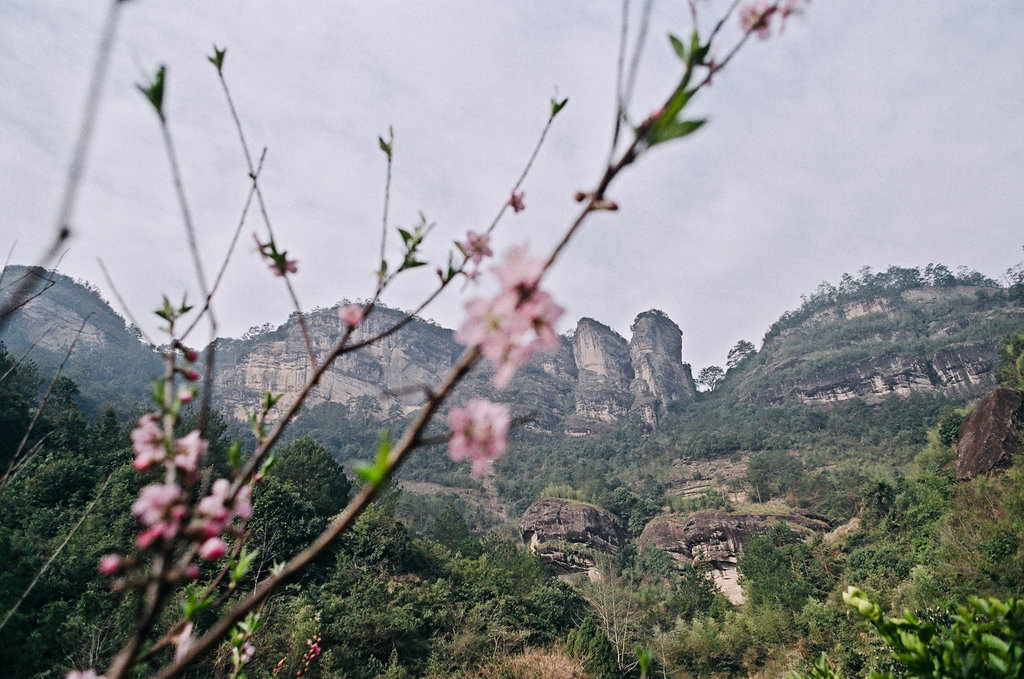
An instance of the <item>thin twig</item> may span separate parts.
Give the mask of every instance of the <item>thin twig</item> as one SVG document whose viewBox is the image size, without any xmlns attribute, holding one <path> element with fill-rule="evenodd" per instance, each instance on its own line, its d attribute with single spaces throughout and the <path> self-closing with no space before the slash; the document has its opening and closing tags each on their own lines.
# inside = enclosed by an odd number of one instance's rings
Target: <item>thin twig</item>
<svg viewBox="0 0 1024 679">
<path fill-rule="evenodd" d="M 120 306 L 122 311 L 129 320 L 138 330 L 144 341 L 151 346 L 156 346 L 154 342 L 150 339 L 141 326 L 132 314 L 130 309 L 121 295 L 102 259 L 98 257 L 97 261 L 108 285 L 114 295 Z"/>
<path fill-rule="evenodd" d="M 71 235 L 70 222 L 84 172 L 102 93 L 123 0 L 112 0 L 102 32 L 83 110 L 83 116 L 69 167 L 56 222 L 56 233 L 53 241 L 41 260 L 40 267 L 49 263 L 57 254 Z M 12 312 L 24 304 L 21 298 L 31 292 L 30 284 L 25 281 L 0 303 L 0 331 L 4 327 Z"/>
</svg>

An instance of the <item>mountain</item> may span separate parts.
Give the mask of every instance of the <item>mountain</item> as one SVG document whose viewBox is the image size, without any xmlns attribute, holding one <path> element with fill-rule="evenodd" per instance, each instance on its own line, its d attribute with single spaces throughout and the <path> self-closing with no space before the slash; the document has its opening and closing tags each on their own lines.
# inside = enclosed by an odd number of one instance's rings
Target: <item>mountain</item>
<svg viewBox="0 0 1024 679">
<path fill-rule="evenodd" d="M 868 403 L 916 393 L 941 394 L 956 402 L 976 397 L 992 388 L 996 350 L 1003 336 L 1024 324 L 1024 305 L 1011 291 L 975 277 L 966 285 L 956 278 L 941 279 L 942 285 L 919 279 L 888 287 L 874 278 L 844 279 L 845 289 L 820 290 L 795 311 L 788 312 L 769 329 L 760 348 L 732 367 L 716 391 L 741 401 L 762 404 L 821 403 L 861 399 Z M 479 368 L 458 388 L 457 400 L 483 394 L 512 403 L 516 416 L 530 416 L 532 429 L 580 435 L 604 432 L 631 418 L 654 429 L 670 410 L 698 401 L 690 366 L 682 358 L 682 330 L 660 310 L 649 310 L 637 315 L 628 340 L 597 320 L 582 317 L 555 353 L 539 355 L 519 373 L 505 392 L 494 393 L 486 365 Z M 10 266 L 4 275 L 5 288 L 22 276 L 35 276 L 46 289 L 13 315 L 0 337 L 14 356 L 25 353 L 44 370 L 56 366 L 82 327 L 65 371 L 95 406 L 136 404 L 160 368 L 159 357 L 87 283 L 25 267 Z M 437 382 L 462 353 L 450 330 L 415 318 L 398 332 L 363 350 L 340 357 L 311 392 L 306 405 L 335 404 L 383 418 L 406 417 L 423 401 L 424 389 Z M 283 396 L 281 408 L 294 401 L 312 370 L 296 313 L 278 328 L 267 326 L 240 339 L 222 338 L 215 342 L 214 402 L 224 413 L 241 421 L 267 390 Z M 342 333 L 333 309 L 316 309 L 305 316 L 315 354 L 322 357 Z M 353 335 L 355 342 L 376 335 L 405 316 L 402 311 L 381 307 Z"/>
<path fill-rule="evenodd" d="M 141 340 L 139 333 L 111 308 L 96 288 L 58 273 L 45 271 L 35 267 L 7 266 L 0 278 L 0 294 L 7 293 L 25 279 L 32 280 L 36 297 L 14 312 L 0 334 L 0 339 L 14 357 L 25 356 L 41 368 L 41 378 L 47 381 L 71 349 L 63 374 L 74 380 L 81 389 L 85 411 L 93 414 L 110 405 L 126 411 L 137 409 L 153 380 L 162 370 L 162 362 L 157 353 Z"/>
</svg>

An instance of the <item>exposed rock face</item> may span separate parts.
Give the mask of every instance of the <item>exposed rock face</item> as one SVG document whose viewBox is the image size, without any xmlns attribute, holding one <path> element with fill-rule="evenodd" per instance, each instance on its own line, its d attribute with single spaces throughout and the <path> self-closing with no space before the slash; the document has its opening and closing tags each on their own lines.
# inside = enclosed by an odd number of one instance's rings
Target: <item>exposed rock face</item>
<svg viewBox="0 0 1024 679">
<path fill-rule="evenodd" d="M 457 358 L 459 348 L 450 338 L 451 332 L 423 321 L 415 320 L 400 331 L 362 350 L 341 356 L 326 372 L 307 400 L 308 407 L 325 402 L 350 403 L 360 398 L 371 399 L 385 413 L 394 405 L 406 412 L 421 404 L 423 396 L 416 386 L 436 384 Z M 313 370 L 298 323 L 292 322 L 251 342 L 218 346 L 218 368 L 215 378 L 215 391 L 221 404 L 236 417 L 243 418 L 245 409 L 253 407 L 265 391 L 285 394 L 278 408 L 282 411 L 294 401 Z M 316 356 L 324 356 L 342 334 L 333 308 L 307 314 L 306 321 Z M 355 342 L 377 334 L 394 323 L 402 314 L 393 310 L 381 309 L 366 320 L 352 335 Z"/>
<path fill-rule="evenodd" d="M 627 414 L 632 403 L 629 387 L 633 374 L 628 345 L 625 339 L 603 324 L 589 318 L 582 318 L 578 323 L 572 341 L 572 351 L 578 374 L 578 381 L 575 392 L 575 412 L 582 418 L 610 423 Z"/>
<path fill-rule="evenodd" d="M 654 546 L 669 553 L 678 560 L 692 564 L 696 558 L 712 565 L 712 575 L 722 591 L 735 603 L 742 603 L 742 593 L 738 586 L 736 566 L 744 541 L 755 531 L 767 529 L 779 521 L 783 521 L 792 529 L 801 533 L 826 532 L 832 530 L 828 520 L 822 515 L 812 512 L 797 511 L 787 515 L 759 514 L 731 514 L 723 512 L 698 512 L 684 518 L 673 516 L 654 518 L 645 528 L 638 541 L 641 546 Z"/>
<path fill-rule="evenodd" d="M 682 333 L 678 326 L 660 311 L 651 310 L 638 315 L 631 327 L 633 335 L 629 345 L 629 354 L 633 369 L 633 379 L 629 387 L 634 399 L 634 407 L 647 422 L 654 424 L 663 415 L 669 402 L 679 399 L 696 400 L 696 391 L 689 365 L 682 362 Z"/>
<path fill-rule="evenodd" d="M 1015 458 L 1021 455 L 1024 448 L 1024 393 L 1016 389 L 1004 387 L 995 390 L 982 399 L 961 424 L 957 446 L 957 463 L 956 474 L 958 480 L 965 480 L 990 471 L 1010 466 Z"/>
<path fill-rule="evenodd" d="M 518 526 L 522 540 L 558 573 L 563 574 L 592 571 L 596 569 L 598 557 L 602 555 L 610 556 L 618 553 L 624 542 L 623 533 L 610 514 L 599 508 L 585 503 L 562 499 L 546 498 L 533 503 L 524 513 Z"/>
<path fill-rule="evenodd" d="M 1004 289 L 969 286 L 916 288 L 823 309 L 794 322 L 778 322 L 782 329 L 770 331 L 758 356 L 740 377 L 738 388 L 742 398 L 761 403 L 778 403 L 795 398 L 808 403 L 825 403 L 857 398 L 873 405 L 891 396 L 906 396 L 919 393 L 940 393 L 957 402 L 980 396 L 997 386 L 992 375 L 1001 338 L 1012 325 L 1024 323 L 1024 306 L 1010 297 Z"/>
</svg>

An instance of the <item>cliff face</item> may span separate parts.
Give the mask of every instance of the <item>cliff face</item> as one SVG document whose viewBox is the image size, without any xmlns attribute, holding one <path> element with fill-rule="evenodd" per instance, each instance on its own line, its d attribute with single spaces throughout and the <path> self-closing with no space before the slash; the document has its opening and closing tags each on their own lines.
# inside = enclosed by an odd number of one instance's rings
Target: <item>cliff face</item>
<svg viewBox="0 0 1024 679">
<path fill-rule="evenodd" d="M 435 384 L 454 362 L 459 348 L 451 340 L 451 332 L 423 321 L 415 320 L 402 330 L 362 350 L 341 356 L 326 372 L 307 400 L 307 406 L 313 406 L 325 402 L 348 403 L 361 398 L 373 399 L 384 413 L 396 405 L 405 414 L 423 402 L 422 386 Z M 291 321 L 277 330 L 247 342 L 231 341 L 218 349 L 214 386 L 216 398 L 221 407 L 241 420 L 245 415 L 245 409 L 254 407 L 265 390 L 284 395 L 278 407 L 280 412 L 294 402 L 313 370 L 299 324 Z M 306 321 L 315 356 L 323 357 L 341 336 L 341 327 L 332 308 L 307 314 Z M 368 318 L 353 334 L 352 341 L 357 342 L 380 333 L 401 317 L 400 312 L 383 309 Z"/>
<path fill-rule="evenodd" d="M 858 398 L 874 404 L 890 396 L 906 396 L 916 393 L 942 393 L 954 401 L 979 397 L 995 387 L 993 372 L 1001 338 L 1024 323 L 1024 307 L 1002 289 L 961 286 L 910 289 L 877 298 L 844 303 L 815 312 L 767 336 L 763 347 L 745 368 L 736 385 L 739 397 L 766 404 L 796 399 L 812 404 Z"/>
<path fill-rule="evenodd" d="M 536 553 L 559 574 L 587 572 L 595 578 L 599 559 L 617 554 L 624 543 L 624 535 L 610 514 L 599 508 L 589 504 L 564 499 L 544 498 L 531 505 L 521 517 L 519 529 L 522 540 L 529 548 L 531 552 Z"/>
<path fill-rule="evenodd" d="M 963 421 L 958 435 L 956 474 L 958 480 L 965 480 L 981 474 L 1011 466 L 1015 459 L 1024 454 L 1024 392 L 1011 388 L 1003 387 L 995 390 L 982 399 Z"/>
<path fill-rule="evenodd" d="M 530 415 L 530 426 L 547 431 L 564 429 L 572 433 L 586 433 L 597 427 L 612 425 L 635 411 L 653 426 L 669 401 L 695 394 L 688 366 L 681 363 L 681 334 L 677 326 L 662 315 L 640 315 L 632 346 L 609 327 L 589 318 L 581 319 L 571 340 L 564 339 L 556 352 L 538 354 L 516 374 L 506 391 L 495 394 L 489 383 L 490 369 L 486 363 L 474 371 L 457 389 L 457 400 L 481 395 L 511 402 L 516 416 Z M 452 332 L 416 319 L 400 331 L 367 348 L 339 358 L 324 375 L 306 403 L 311 406 L 326 402 L 349 404 L 357 400 L 374 403 L 382 416 L 396 407 L 406 414 L 423 402 L 423 387 L 435 385 L 458 358 L 463 348 L 453 341 Z M 294 318 L 279 328 L 249 340 L 224 340 L 219 342 L 214 396 L 223 409 L 240 419 L 256 404 L 265 390 L 283 394 L 281 410 L 294 402 L 312 369 L 298 322 Z M 325 355 L 342 334 L 333 309 L 311 312 L 306 319 L 316 357 Z M 381 332 L 402 316 L 397 310 L 380 309 L 353 333 L 356 342 Z"/>
<path fill-rule="evenodd" d="M 633 336 L 629 344 L 629 354 L 634 376 L 629 386 L 634 398 L 634 407 L 648 423 L 654 424 L 666 413 L 668 403 L 678 399 L 695 400 L 696 392 L 689 365 L 682 362 L 682 333 L 678 326 L 661 312 L 652 310 L 639 314 L 631 327 Z"/>
<path fill-rule="evenodd" d="M 633 375 L 627 341 L 610 328 L 592 319 L 584 318 L 578 322 L 572 341 L 573 356 L 578 372 L 578 382 L 575 392 L 575 414 L 584 419 L 610 423 L 627 414 L 632 403 L 629 387 Z"/>
<path fill-rule="evenodd" d="M 786 523 L 793 531 L 803 535 L 831 530 L 831 526 L 825 517 L 812 512 L 797 511 L 786 515 L 713 512 L 698 512 L 685 517 L 662 517 L 653 519 L 645 528 L 638 541 L 641 546 L 654 546 L 669 553 L 677 560 L 692 564 L 697 559 L 711 564 L 713 578 L 723 593 L 735 603 L 742 603 L 743 597 L 738 582 L 737 565 L 744 541 L 756 531 L 766 530 L 779 521 Z"/>
</svg>

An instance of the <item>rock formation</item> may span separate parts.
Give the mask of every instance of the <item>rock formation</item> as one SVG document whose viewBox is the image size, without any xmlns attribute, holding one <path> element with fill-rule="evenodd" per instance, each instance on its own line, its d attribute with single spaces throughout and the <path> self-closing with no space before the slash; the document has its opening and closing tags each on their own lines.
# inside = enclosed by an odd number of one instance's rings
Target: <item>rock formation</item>
<svg viewBox="0 0 1024 679">
<path fill-rule="evenodd" d="M 956 477 L 961 481 L 998 469 L 1010 466 L 1015 459 L 1024 453 L 1024 392 L 1006 387 L 995 389 L 982 399 L 961 424 L 957 446 Z"/>
<path fill-rule="evenodd" d="M 609 423 L 617 420 L 628 413 L 633 401 L 628 388 L 633 376 L 627 341 L 610 328 L 590 318 L 582 318 L 578 323 L 572 341 L 573 356 L 578 373 L 578 381 L 575 393 L 575 413 L 581 418 Z"/>
<path fill-rule="evenodd" d="M 629 355 L 633 370 L 633 378 L 629 388 L 634 397 L 633 406 L 648 423 L 655 424 L 666 411 L 668 403 L 679 399 L 696 400 L 696 391 L 689 365 L 682 362 L 682 333 L 678 326 L 661 311 L 653 310 L 638 314 L 631 328 L 633 335 L 629 345 Z"/>
<path fill-rule="evenodd" d="M 675 559 L 691 564 L 698 559 L 711 565 L 713 578 L 721 591 L 734 603 L 743 603 L 742 592 L 738 584 L 737 563 L 744 541 L 756 531 L 765 530 L 781 520 L 795 531 L 805 534 L 830 531 L 831 527 L 826 517 L 813 512 L 797 511 L 785 515 L 742 513 L 731 513 L 710 511 L 691 514 L 685 517 L 673 516 L 659 517 L 650 521 L 637 541 L 642 547 L 653 546 L 670 553 Z"/>
<path fill-rule="evenodd" d="M 525 511 L 518 525 L 521 537 L 532 553 L 536 553 L 559 574 L 587 572 L 594 578 L 600 557 L 615 556 L 625 542 L 623 533 L 611 515 L 602 509 L 586 503 L 563 499 L 545 498 L 536 502 Z"/>
</svg>

